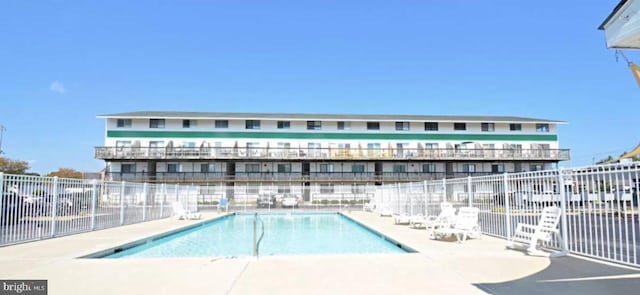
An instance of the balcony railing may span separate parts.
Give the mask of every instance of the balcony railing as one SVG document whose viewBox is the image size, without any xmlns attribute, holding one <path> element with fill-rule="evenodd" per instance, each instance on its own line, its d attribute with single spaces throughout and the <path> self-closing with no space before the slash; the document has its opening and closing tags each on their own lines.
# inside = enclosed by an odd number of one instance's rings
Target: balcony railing
<svg viewBox="0 0 640 295">
<path fill-rule="evenodd" d="M 95 147 L 95 158 L 107 160 L 213 160 L 223 159 L 234 160 L 339 160 L 523 160 L 546 161 L 561 161 L 570 159 L 570 149 L 418 149 L 371 149 L 363 148 L 347 149 L 325 148 L 308 149 L 286 148 L 196 148 L 183 147 L 179 148 L 120 147 Z"/>
<path fill-rule="evenodd" d="M 300 172 L 283 173 L 267 172 L 239 172 L 234 175 L 229 175 L 223 172 L 201 172 L 156 172 L 154 175 L 147 172 L 134 172 L 130 173 L 122 172 L 107 172 L 105 176 L 108 181 L 156 182 L 205 182 L 228 181 L 272 181 L 276 182 L 283 181 L 373 181 L 413 181 L 432 180 L 445 178 L 488 175 L 491 172 L 473 172 L 475 173 L 461 172 L 448 173 L 442 172 L 385 172 L 381 173 L 369 172 L 312 172 L 305 176 Z"/>
</svg>

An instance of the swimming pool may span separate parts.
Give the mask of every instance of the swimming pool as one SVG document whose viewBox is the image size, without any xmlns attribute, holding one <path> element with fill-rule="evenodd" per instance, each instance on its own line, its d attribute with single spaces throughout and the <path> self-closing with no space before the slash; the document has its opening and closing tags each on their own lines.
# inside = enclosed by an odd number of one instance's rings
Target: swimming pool
<svg viewBox="0 0 640 295">
<path fill-rule="evenodd" d="M 390 253 L 404 253 L 412 251 L 364 227 L 352 220 L 340 214 L 334 213 L 325 214 L 258 214 L 264 225 L 264 236 L 260 245 L 260 256 L 271 255 L 339 254 Z M 253 214 L 236 214 L 207 223 L 126 249 L 118 249 L 101 258 L 136 258 L 159 257 L 209 257 L 232 256 L 251 256 L 253 249 Z M 258 236 L 261 231 L 259 227 Z"/>
</svg>

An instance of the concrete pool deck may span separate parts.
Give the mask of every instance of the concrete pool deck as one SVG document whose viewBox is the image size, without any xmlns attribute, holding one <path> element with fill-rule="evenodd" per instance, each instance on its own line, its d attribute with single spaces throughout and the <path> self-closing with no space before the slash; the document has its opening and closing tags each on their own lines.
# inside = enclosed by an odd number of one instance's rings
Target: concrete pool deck
<svg viewBox="0 0 640 295">
<path fill-rule="evenodd" d="M 147 259 L 76 259 L 82 256 L 199 222 L 171 219 L 160 220 L 0 248 L 0 279 L 48 279 L 49 294 L 488 294 L 573 294 L 634 293 L 640 289 L 640 270 L 618 267 L 571 257 L 553 258 L 530 257 L 518 251 L 504 249 L 505 241 L 487 236 L 462 243 L 430 240 L 426 231 L 393 224 L 393 219 L 367 212 L 353 212 L 344 214 L 420 252 L 403 254 L 321 255 L 299 256 L 264 256 L 257 260 L 250 258 L 169 258 Z M 204 213 L 205 220 L 219 216 L 214 213 Z"/>
</svg>

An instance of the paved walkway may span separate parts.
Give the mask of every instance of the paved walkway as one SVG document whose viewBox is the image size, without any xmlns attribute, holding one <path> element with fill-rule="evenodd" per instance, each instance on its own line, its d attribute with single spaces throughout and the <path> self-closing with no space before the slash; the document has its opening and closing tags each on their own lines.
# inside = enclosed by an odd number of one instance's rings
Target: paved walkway
<svg viewBox="0 0 640 295">
<path fill-rule="evenodd" d="M 76 259 L 78 257 L 198 222 L 168 219 L 0 248 L 0 279 L 48 279 L 50 294 L 487 294 L 565 293 L 580 287 L 581 294 L 620 293 L 626 292 L 630 294 L 640 289 L 640 273 L 636 270 L 608 266 L 570 257 L 554 259 L 527 256 L 521 252 L 504 249 L 504 240 L 485 236 L 481 239 L 473 239 L 461 244 L 455 242 L 430 240 L 426 231 L 393 224 L 392 219 L 365 212 L 354 212 L 345 214 L 420 252 L 401 254 L 280 256 L 253 258 L 220 259 L 202 258 L 122 259 Z M 205 218 L 215 218 L 216 214 L 205 214 Z"/>
</svg>

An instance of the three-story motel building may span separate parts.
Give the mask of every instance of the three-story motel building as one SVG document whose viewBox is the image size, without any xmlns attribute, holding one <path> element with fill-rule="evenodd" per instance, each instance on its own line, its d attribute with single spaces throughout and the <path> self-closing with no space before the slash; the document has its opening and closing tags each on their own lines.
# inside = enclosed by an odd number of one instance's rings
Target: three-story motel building
<svg viewBox="0 0 640 295">
<path fill-rule="evenodd" d="M 559 148 L 557 126 L 566 122 L 553 120 L 504 116 L 457 116 L 267 113 L 167 112 L 141 111 L 97 116 L 106 120 L 104 147 L 95 147 L 95 157 L 106 161 L 105 176 L 107 180 L 128 181 L 206 184 L 215 186 L 236 187 L 254 184 L 289 185 L 303 186 L 341 184 L 370 185 L 511 172 L 531 171 L 555 168 L 558 162 L 569 159 L 569 150 Z"/>
</svg>

